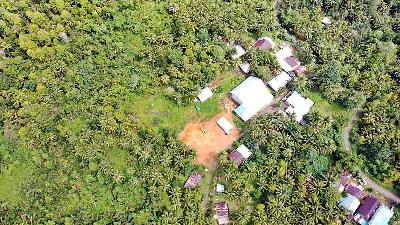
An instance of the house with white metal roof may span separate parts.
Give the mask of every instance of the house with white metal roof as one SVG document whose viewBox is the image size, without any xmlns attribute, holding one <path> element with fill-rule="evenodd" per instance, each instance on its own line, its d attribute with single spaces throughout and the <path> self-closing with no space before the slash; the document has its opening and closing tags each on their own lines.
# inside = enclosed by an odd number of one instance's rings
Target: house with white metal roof
<svg viewBox="0 0 400 225">
<path fill-rule="evenodd" d="M 246 61 L 244 62 L 239 66 L 241 70 L 245 73 L 249 73 L 250 71 L 250 66 L 249 62 Z"/>
<path fill-rule="evenodd" d="M 302 122 L 304 115 L 306 115 L 310 110 L 314 103 L 313 101 L 307 98 L 302 97 L 298 92 L 294 91 L 286 100 L 287 101 L 285 102 L 289 104 L 289 107 L 284 111 L 288 114 L 293 114 L 297 122 Z"/>
<path fill-rule="evenodd" d="M 326 25 L 329 25 L 333 22 L 329 19 L 331 18 L 325 17 L 323 17 L 322 22 L 322 23 Z"/>
<path fill-rule="evenodd" d="M 200 91 L 200 92 L 198 96 L 198 98 L 200 102 L 204 102 L 205 101 L 211 97 L 212 97 L 213 94 L 210 88 L 208 87 L 204 88 Z"/>
<path fill-rule="evenodd" d="M 250 76 L 238 86 L 230 92 L 230 94 L 233 100 L 240 105 L 234 111 L 243 121 L 247 121 L 263 108 L 272 102 L 274 97 L 270 92 L 262 80 L 256 77 Z"/>
<path fill-rule="evenodd" d="M 217 123 L 225 133 L 226 135 L 230 134 L 231 130 L 233 127 L 233 125 L 224 117 L 220 117 L 222 118 L 218 119 Z"/>
<path fill-rule="evenodd" d="M 281 88 L 285 86 L 291 79 L 291 78 L 288 73 L 287 73 L 284 71 L 283 70 L 280 74 L 275 77 L 270 81 L 269 80 L 268 84 L 275 92 L 279 90 Z"/>
<path fill-rule="evenodd" d="M 381 205 L 376 211 L 372 218 L 369 222 L 369 225 L 387 225 L 389 222 L 394 213 L 393 210 L 388 207 L 384 205 Z"/>
<path fill-rule="evenodd" d="M 353 213 L 356 211 L 360 204 L 360 203 L 359 199 L 354 196 L 350 194 L 347 194 L 347 196 L 341 200 L 340 204 L 339 205 L 347 209 Z"/>
<path fill-rule="evenodd" d="M 234 59 L 237 59 L 244 55 L 246 52 L 244 48 L 240 45 L 235 45 L 234 48 L 235 46 L 236 53 L 231 56 L 233 60 Z"/>
</svg>

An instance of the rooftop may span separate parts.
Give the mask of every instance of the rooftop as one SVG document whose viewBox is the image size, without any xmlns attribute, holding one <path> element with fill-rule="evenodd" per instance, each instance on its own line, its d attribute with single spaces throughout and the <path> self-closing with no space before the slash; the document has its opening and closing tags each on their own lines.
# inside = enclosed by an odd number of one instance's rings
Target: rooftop
<svg viewBox="0 0 400 225">
<path fill-rule="evenodd" d="M 197 186 L 197 185 L 200 181 L 202 177 L 203 176 L 199 173 L 200 172 L 194 171 L 190 176 L 186 182 L 184 186 L 186 188 L 193 188 Z"/>
<path fill-rule="evenodd" d="M 303 118 L 303 116 L 307 114 L 310 110 L 314 103 L 313 101 L 307 98 L 302 97 L 298 92 L 294 91 L 291 96 L 289 96 L 286 100 L 286 102 L 290 105 L 286 110 L 287 113 L 292 114 L 295 116 L 296 121 L 300 122 Z"/>
<path fill-rule="evenodd" d="M 272 48 L 276 45 L 275 44 L 272 40 L 271 38 L 267 37 L 264 37 L 260 38 L 254 43 L 252 47 L 255 48 L 257 48 L 263 50 L 267 50 Z"/>
<path fill-rule="evenodd" d="M 229 222 L 229 210 L 228 206 L 226 202 L 220 202 L 222 203 L 217 203 L 216 208 L 217 223 L 220 225 L 228 224 Z"/>
<path fill-rule="evenodd" d="M 250 76 L 234 89 L 230 93 L 231 97 L 240 105 L 236 110 L 235 108 L 235 113 L 244 121 L 248 120 L 252 117 L 260 110 L 264 107 L 269 104 L 273 101 L 273 95 L 269 91 L 264 83 L 261 79 L 251 76 Z"/>
<path fill-rule="evenodd" d="M 291 79 L 291 77 L 284 71 L 282 71 L 279 75 L 273 78 L 272 80 L 268 82 L 268 84 L 274 91 L 278 91 L 278 90 L 286 85 Z"/>
<path fill-rule="evenodd" d="M 369 223 L 369 225 L 387 225 L 389 222 L 394 213 L 393 210 L 388 207 L 384 205 L 381 205 L 377 210 Z"/>
<path fill-rule="evenodd" d="M 369 197 L 366 197 L 362 205 L 358 208 L 357 213 L 358 214 L 365 220 L 367 221 L 370 220 L 375 211 L 378 207 L 380 203 L 379 202 L 376 198 L 372 196 L 367 196 Z"/>
<path fill-rule="evenodd" d="M 350 194 L 347 194 L 347 196 L 341 200 L 340 205 L 341 206 L 347 209 L 353 213 L 356 211 L 360 204 L 360 203 L 359 199 L 354 196 Z"/>
</svg>

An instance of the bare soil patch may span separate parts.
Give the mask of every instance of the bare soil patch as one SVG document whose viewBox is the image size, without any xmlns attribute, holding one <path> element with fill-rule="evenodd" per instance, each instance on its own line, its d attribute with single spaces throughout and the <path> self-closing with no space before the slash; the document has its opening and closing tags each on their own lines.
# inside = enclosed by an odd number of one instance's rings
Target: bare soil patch
<svg viewBox="0 0 400 225">
<path fill-rule="evenodd" d="M 233 142 L 237 140 L 239 136 L 239 132 L 238 128 L 234 125 L 233 121 L 233 116 L 231 112 L 221 112 L 208 121 L 197 123 L 190 123 L 185 126 L 184 130 L 180 133 L 179 138 L 188 146 L 196 151 L 197 155 L 195 163 L 198 164 L 202 164 L 209 168 L 211 168 L 215 161 L 219 153 L 231 146 Z M 224 131 L 220 128 L 216 122 L 216 121 L 223 116 L 230 122 L 235 126 L 233 127 L 229 135 L 225 135 Z"/>
</svg>

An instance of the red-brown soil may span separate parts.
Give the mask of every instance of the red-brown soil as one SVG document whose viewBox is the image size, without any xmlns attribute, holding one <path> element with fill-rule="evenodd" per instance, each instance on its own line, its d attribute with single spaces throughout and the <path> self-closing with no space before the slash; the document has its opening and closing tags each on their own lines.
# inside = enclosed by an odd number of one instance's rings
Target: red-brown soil
<svg viewBox="0 0 400 225">
<path fill-rule="evenodd" d="M 179 138 L 188 146 L 193 149 L 197 151 L 196 164 L 202 164 L 210 168 L 215 161 L 219 153 L 231 146 L 233 142 L 237 140 L 239 136 L 239 132 L 238 128 L 234 125 L 232 117 L 233 116 L 231 112 L 222 112 L 215 116 L 210 120 L 205 122 L 195 123 L 190 123 L 185 126 L 184 130 L 180 133 Z M 216 122 L 216 121 L 223 116 L 230 122 L 235 126 L 233 127 L 229 135 L 225 135 L 224 131 L 220 128 Z"/>
</svg>

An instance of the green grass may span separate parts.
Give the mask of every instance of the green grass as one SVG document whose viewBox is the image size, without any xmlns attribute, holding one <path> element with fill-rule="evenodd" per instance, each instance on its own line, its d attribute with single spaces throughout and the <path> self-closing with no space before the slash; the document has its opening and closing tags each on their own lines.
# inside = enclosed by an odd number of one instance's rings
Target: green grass
<svg viewBox="0 0 400 225">
<path fill-rule="evenodd" d="M 203 103 L 192 101 L 194 102 L 186 106 L 179 106 L 169 100 L 164 96 L 162 91 L 158 92 L 159 94 L 143 96 L 133 95 L 129 97 L 125 104 L 124 108 L 131 112 L 137 119 L 140 123 L 146 127 L 169 128 L 178 132 L 184 128 L 185 124 L 191 121 L 201 121 L 208 120 L 223 110 L 223 106 L 220 100 L 227 95 L 229 91 L 239 84 L 244 78 L 240 76 L 228 75 L 213 92 L 214 93 L 212 97 Z M 199 104 L 201 110 L 198 113 L 194 107 Z"/>
<path fill-rule="evenodd" d="M 329 103 L 319 92 L 313 91 L 307 91 L 304 93 L 306 97 L 311 99 L 315 103 L 313 107 L 318 111 L 324 115 L 328 115 L 335 116 L 339 114 L 347 114 L 348 111 L 343 107 L 338 104 L 334 103 Z"/>
<path fill-rule="evenodd" d="M 32 173 L 32 167 L 30 163 L 27 158 L 21 155 L 22 151 L 16 151 L 13 146 L 5 140 L 3 136 L 0 136 L 0 187 L 0 202 L 7 202 L 11 205 L 16 205 L 22 200 L 19 194 L 18 194 L 24 183 L 29 177 Z"/>
<path fill-rule="evenodd" d="M 11 205 L 16 205 L 20 199 L 18 194 L 19 190 L 22 186 L 25 180 L 31 175 L 32 171 L 31 167 L 28 165 L 18 161 L 15 162 L 8 166 L 8 168 L 3 171 L 0 175 L 0 201 L 3 201 L 11 203 Z"/>
<path fill-rule="evenodd" d="M 128 167 L 127 161 L 128 161 L 129 154 L 126 150 L 122 149 L 114 148 L 107 152 L 108 159 L 109 159 L 114 167 L 121 172 L 125 171 Z"/>
</svg>

